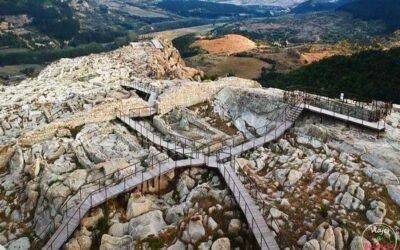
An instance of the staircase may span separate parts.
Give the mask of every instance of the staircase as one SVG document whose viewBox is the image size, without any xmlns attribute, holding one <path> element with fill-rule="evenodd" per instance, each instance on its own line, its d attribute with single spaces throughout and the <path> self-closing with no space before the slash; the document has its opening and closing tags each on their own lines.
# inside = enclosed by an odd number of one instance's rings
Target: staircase
<svg viewBox="0 0 400 250">
<path fill-rule="evenodd" d="M 293 105 L 289 105 L 289 106 L 288 110 L 287 108 L 286 119 L 291 122 L 295 122 L 299 117 L 303 111 L 305 109 L 301 106 Z"/>
</svg>

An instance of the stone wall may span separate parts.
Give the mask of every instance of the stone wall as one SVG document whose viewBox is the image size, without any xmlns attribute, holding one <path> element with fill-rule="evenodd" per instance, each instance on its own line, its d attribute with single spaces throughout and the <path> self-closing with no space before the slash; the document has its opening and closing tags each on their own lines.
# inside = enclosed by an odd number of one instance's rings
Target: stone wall
<svg viewBox="0 0 400 250">
<path fill-rule="evenodd" d="M 160 95 L 156 103 L 157 109 L 159 114 L 163 114 L 178 106 L 182 106 L 187 107 L 198 104 L 212 98 L 216 94 L 223 88 L 227 86 L 238 87 L 257 88 L 261 87 L 256 81 L 246 80 L 234 77 L 230 77 L 228 78 L 223 78 L 217 81 L 213 82 L 192 82 L 176 86 L 166 91 Z"/>
<path fill-rule="evenodd" d="M 49 124 L 45 124 L 37 129 L 29 131 L 23 133 L 19 139 L 20 146 L 30 146 L 39 142 L 50 139 L 56 135 L 56 133 L 62 129 L 73 129 L 84 124 L 100 122 L 103 122 L 115 119 L 117 112 L 128 113 L 130 108 L 148 107 L 146 102 L 139 98 L 130 98 L 97 105 L 89 111 L 85 112 L 81 112 L 65 118 L 59 119 Z"/>
</svg>

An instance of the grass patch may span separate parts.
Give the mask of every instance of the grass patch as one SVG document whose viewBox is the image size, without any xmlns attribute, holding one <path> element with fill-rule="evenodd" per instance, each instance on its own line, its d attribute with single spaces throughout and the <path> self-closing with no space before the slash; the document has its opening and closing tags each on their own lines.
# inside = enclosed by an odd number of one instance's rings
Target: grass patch
<svg viewBox="0 0 400 250">
<path fill-rule="evenodd" d="M 326 219 L 328 217 L 328 213 L 329 207 L 327 205 L 323 204 L 320 205 L 319 213 L 321 217 Z"/>
</svg>

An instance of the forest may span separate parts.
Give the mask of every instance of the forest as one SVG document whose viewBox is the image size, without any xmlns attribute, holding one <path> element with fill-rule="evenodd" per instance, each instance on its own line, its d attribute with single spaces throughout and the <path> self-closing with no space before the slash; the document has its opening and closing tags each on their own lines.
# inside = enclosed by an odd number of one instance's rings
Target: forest
<svg viewBox="0 0 400 250">
<path fill-rule="evenodd" d="M 343 11 L 350 12 L 354 17 L 363 19 L 364 20 L 374 20 L 378 19 L 383 21 L 387 26 L 389 32 L 393 31 L 400 28 L 400 0 L 356 0 L 338 8 L 339 11 Z"/>
<path fill-rule="evenodd" d="M 400 48 L 395 48 L 387 51 L 377 50 L 364 51 L 350 56 L 336 56 L 316 62 L 285 74 L 264 71 L 259 81 L 264 87 L 275 87 L 287 89 L 293 86 L 303 86 L 321 90 L 331 96 L 336 97 L 342 92 L 351 93 L 373 99 L 385 101 L 392 101 L 400 104 Z"/>
<path fill-rule="evenodd" d="M 165 0 L 158 4 L 159 7 L 182 16 L 189 17 L 213 18 L 226 17 L 238 17 L 243 14 L 250 15 L 255 15 L 266 14 L 257 12 L 256 9 L 230 4 L 216 3 L 201 1 L 191 1 L 169 0 Z"/>
<path fill-rule="evenodd" d="M 78 21 L 73 18 L 73 11 L 66 2 L 63 2 L 51 0 L 0 0 L 0 16 L 9 15 L 27 14 L 33 18 L 33 26 L 39 30 L 59 40 L 68 40 L 75 36 L 80 31 L 80 25 Z"/>
</svg>

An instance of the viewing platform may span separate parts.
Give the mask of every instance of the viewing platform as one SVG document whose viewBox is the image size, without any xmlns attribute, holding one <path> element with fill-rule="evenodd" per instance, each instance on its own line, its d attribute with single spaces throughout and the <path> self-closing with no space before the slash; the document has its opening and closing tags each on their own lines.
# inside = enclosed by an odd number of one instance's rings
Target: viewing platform
<svg viewBox="0 0 400 250">
<path fill-rule="evenodd" d="M 284 96 L 285 102 L 291 104 L 295 103 L 295 105 L 311 112 L 327 116 L 364 127 L 365 128 L 377 131 L 381 131 L 385 130 L 386 124 L 385 120 L 387 115 L 390 114 L 393 104 L 375 100 L 369 101 L 359 101 L 355 98 L 348 98 L 342 93 L 339 99 L 332 98 L 311 93 L 306 90 L 293 90 L 291 91 L 285 91 Z"/>
</svg>

